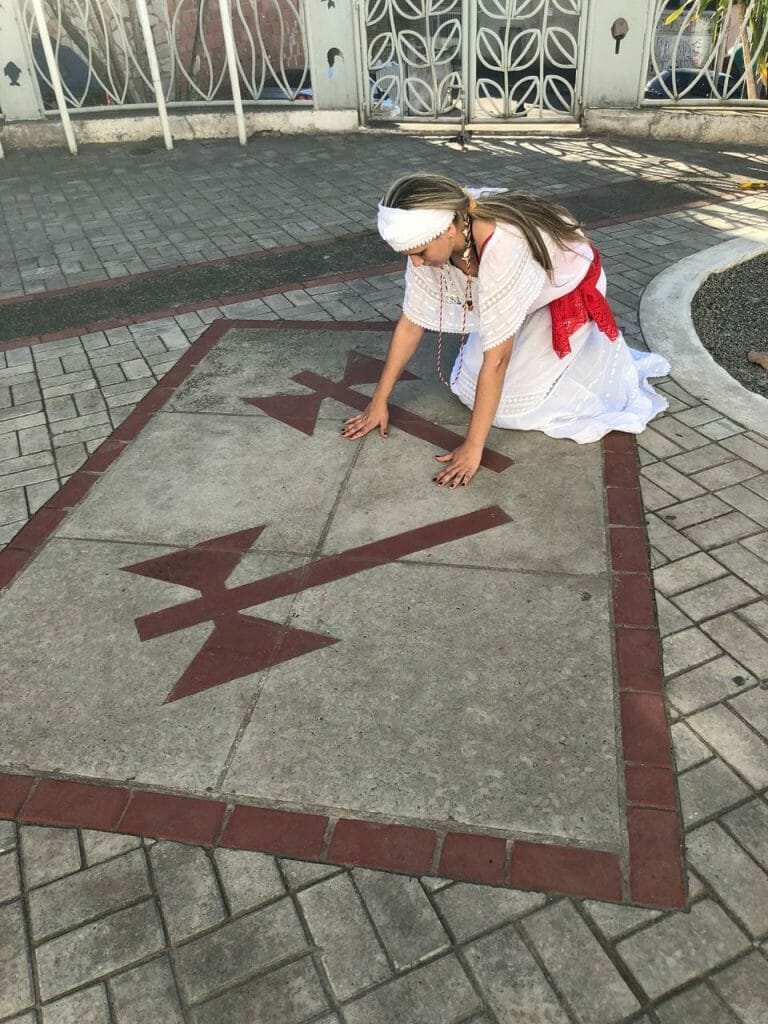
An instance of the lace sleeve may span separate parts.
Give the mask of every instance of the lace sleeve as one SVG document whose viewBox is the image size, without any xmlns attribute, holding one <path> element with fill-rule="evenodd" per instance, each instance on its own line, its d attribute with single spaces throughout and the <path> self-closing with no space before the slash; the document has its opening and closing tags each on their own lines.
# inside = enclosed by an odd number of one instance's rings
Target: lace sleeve
<svg viewBox="0 0 768 1024">
<path fill-rule="evenodd" d="M 484 251 L 480 265 L 479 278 L 479 304 L 482 350 L 486 351 L 502 343 L 517 333 L 546 282 L 546 271 L 536 260 L 526 240 L 516 231 L 497 225 L 496 231 Z"/>
<path fill-rule="evenodd" d="M 435 267 L 416 266 L 408 259 L 405 276 L 405 293 L 403 303 L 403 311 L 412 323 L 430 330 L 437 331 L 441 329 L 449 333 L 459 333 L 464 325 L 473 330 L 476 322 L 472 315 L 465 316 L 462 305 L 444 294 L 443 299 L 442 326 L 440 322 L 440 291 L 442 284 L 440 271 Z"/>
</svg>

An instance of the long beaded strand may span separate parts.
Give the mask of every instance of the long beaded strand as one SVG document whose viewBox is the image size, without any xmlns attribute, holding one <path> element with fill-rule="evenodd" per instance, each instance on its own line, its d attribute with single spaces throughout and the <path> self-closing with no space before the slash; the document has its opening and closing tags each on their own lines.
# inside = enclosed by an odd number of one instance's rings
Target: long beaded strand
<svg viewBox="0 0 768 1024">
<path fill-rule="evenodd" d="M 450 382 L 445 379 L 442 372 L 443 308 L 444 302 L 445 272 L 441 270 L 440 277 L 439 322 L 437 345 L 437 373 L 441 382 L 450 390 L 457 380 L 463 365 L 463 355 L 466 342 L 466 322 L 468 309 L 471 305 L 471 278 L 467 275 L 463 305 L 463 313 L 460 343 L 456 371 Z"/>
</svg>

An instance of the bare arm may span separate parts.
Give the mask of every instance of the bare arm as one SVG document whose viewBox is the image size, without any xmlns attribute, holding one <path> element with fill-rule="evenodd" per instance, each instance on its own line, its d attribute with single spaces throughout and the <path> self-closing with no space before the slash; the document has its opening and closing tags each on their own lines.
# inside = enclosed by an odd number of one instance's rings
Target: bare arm
<svg viewBox="0 0 768 1024">
<path fill-rule="evenodd" d="M 453 487 L 468 484 L 478 469 L 484 446 L 498 407 L 507 368 L 513 350 L 514 338 L 511 338 L 484 353 L 482 366 L 478 377 L 474 404 L 465 442 L 452 452 L 438 457 L 438 461 L 449 463 L 434 479 L 440 485 L 449 484 Z"/>
<path fill-rule="evenodd" d="M 382 437 L 386 437 L 388 421 L 387 401 L 402 372 L 420 344 L 424 332 L 423 328 L 412 323 L 403 313 L 395 328 L 389 348 L 384 367 L 368 408 L 362 414 L 352 417 L 345 421 L 341 436 L 352 440 L 361 438 L 378 426 Z"/>
</svg>

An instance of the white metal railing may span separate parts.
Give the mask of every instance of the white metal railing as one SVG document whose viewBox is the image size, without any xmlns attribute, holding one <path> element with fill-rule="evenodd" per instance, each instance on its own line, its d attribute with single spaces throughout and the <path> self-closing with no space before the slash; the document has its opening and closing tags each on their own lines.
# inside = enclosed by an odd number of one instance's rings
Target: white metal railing
<svg viewBox="0 0 768 1024">
<path fill-rule="evenodd" d="M 506 120 L 519 117 L 571 119 L 578 115 L 576 85 L 583 39 L 582 0 L 365 0 L 361 8 L 361 25 L 365 46 L 365 65 L 370 81 L 365 113 L 372 119 L 445 120 L 464 118 L 474 121 Z"/>
<path fill-rule="evenodd" d="M 646 105 L 673 102 L 689 104 L 768 105 L 768 84 L 766 76 L 766 64 L 768 60 L 768 0 L 656 0 L 654 32 L 650 44 L 648 74 L 641 99 Z"/>
<path fill-rule="evenodd" d="M 306 51 L 306 33 L 302 0 L 18 0 L 45 107 L 53 112 L 62 105 L 56 95 L 58 82 L 67 110 L 87 110 L 100 107 L 135 108 L 197 104 L 236 103 L 238 91 L 245 102 L 286 103 L 312 100 Z"/>
</svg>

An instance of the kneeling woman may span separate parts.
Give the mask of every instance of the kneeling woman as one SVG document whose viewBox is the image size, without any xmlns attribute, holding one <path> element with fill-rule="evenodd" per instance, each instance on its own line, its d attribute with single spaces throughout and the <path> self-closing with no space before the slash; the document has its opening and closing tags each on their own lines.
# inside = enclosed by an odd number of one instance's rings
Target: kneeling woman
<svg viewBox="0 0 768 1024">
<path fill-rule="evenodd" d="M 437 458 L 447 465 L 434 477 L 437 484 L 467 485 L 478 468 L 490 427 L 541 431 L 550 436 L 587 444 L 614 430 L 639 433 L 667 404 L 646 379 L 668 374 L 669 364 L 661 357 L 627 348 L 604 296 L 606 285 L 598 254 L 567 210 L 543 199 L 504 190 L 466 190 L 449 179 L 429 174 L 401 178 L 389 190 L 379 206 L 378 230 L 386 242 L 407 257 L 403 313 L 395 329 L 381 377 L 366 411 L 347 420 L 341 434 L 352 441 L 377 428 L 385 437 L 388 422 L 387 401 L 396 381 L 419 345 L 425 328 L 438 331 L 438 357 L 443 332 L 469 333 L 450 375 L 450 390 L 473 411 L 464 443 L 452 452 Z"/>
</svg>

